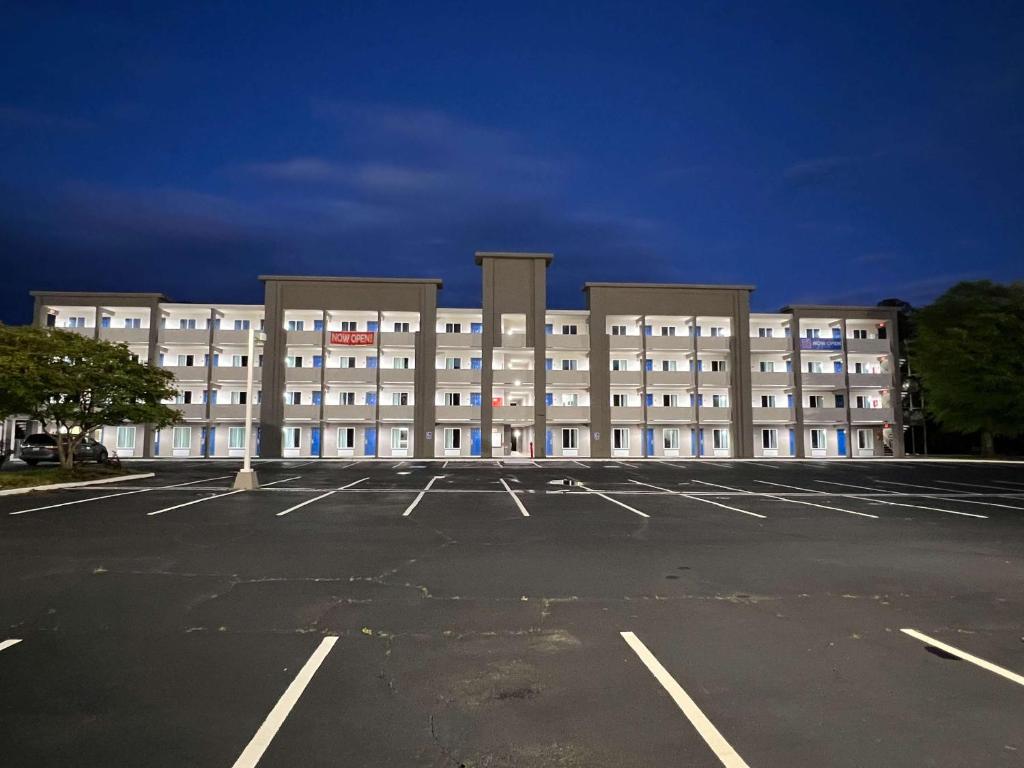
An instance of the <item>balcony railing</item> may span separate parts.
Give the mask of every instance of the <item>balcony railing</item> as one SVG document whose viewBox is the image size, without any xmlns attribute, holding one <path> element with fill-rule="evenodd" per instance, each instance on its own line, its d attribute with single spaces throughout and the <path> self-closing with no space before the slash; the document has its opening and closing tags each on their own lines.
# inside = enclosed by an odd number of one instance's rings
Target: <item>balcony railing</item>
<svg viewBox="0 0 1024 768">
<path fill-rule="evenodd" d="M 694 421 L 694 408 L 689 406 L 649 406 L 647 410 L 647 419 L 649 423 L 690 422 Z"/>
<path fill-rule="evenodd" d="M 815 424 L 826 423 L 843 423 L 846 419 L 846 412 L 845 408 L 825 407 L 820 408 L 812 407 L 804 407 L 803 412 L 803 419 L 805 423 L 811 423 Z"/>
<path fill-rule="evenodd" d="M 781 422 L 785 422 L 792 423 L 795 419 L 795 413 L 794 409 L 786 407 L 754 407 L 752 410 L 752 418 L 754 423 Z"/>
<path fill-rule="evenodd" d="M 793 385 L 793 375 L 789 372 L 773 372 L 753 371 L 751 375 L 751 384 L 755 387 L 788 387 Z"/>
<path fill-rule="evenodd" d="M 881 423 L 892 422 L 893 418 L 893 408 L 889 407 L 881 407 L 879 408 L 851 408 L 850 417 L 852 423 Z"/>
<path fill-rule="evenodd" d="M 463 422 L 476 421 L 480 420 L 480 406 L 464 405 L 457 406 L 439 405 L 435 407 L 435 417 L 437 421 L 458 421 Z"/>
<path fill-rule="evenodd" d="M 641 423 L 643 420 L 643 408 L 640 406 L 612 406 L 610 412 L 612 422 L 623 423 Z"/>
<path fill-rule="evenodd" d="M 687 351 L 691 349 L 693 340 L 690 336 L 669 336 L 653 335 L 646 337 L 645 343 L 647 351 Z"/>
<path fill-rule="evenodd" d="M 752 337 L 749 339 L 751 352 L 789 352 L 792 348 L 792 341 L 790 337 Z"/>
<path fill-rule="evenodd" d="M 652 371 L 647 371 L 647 385 L 654 386 L 688 387 L 693 385 L 693 371 Z"/>
<path fill-rule="evenodd" d="M 479 384 L 481 379 L 481 373 L 480 369 L 467 369 L 436 369 L 436 382 L 438 385 L 447 384 Z"/>
<path fill-rule="evenodd" d="M 550 370 L 546 372 L 546 380 L 549 385 L 563 385 L 585 387 L 589 386 L 590 374 L 589 370 Z"/>
<path fill-rule="evenodd" d="M 324 413 L 325 419 L 332 421 L 350 421 L 361 422 L 372 421 L 375 417 L 375 406 L 365 404 L 351 405 L 329 404 L 324 407 Z"/>
<path fill-rule="evenodd" d="M 559 422 L 588 423 L 590 419 L 590 410 L 589 406 L 577 406 L 553 405 L 547 407 L 546 413 L 548 422 Z"/>
<path fill-rule="evenodd" d="M 729 422 L 731 418 L 731 408 L 727 407 L 723 407 L 701 406 L 699 416 L 701 423 L 724 422 Z"/>
<path fill-rule="evenodd" d="M 545 336 L 545 342 L 547 350 L 589 350 L 590 346 L 590 338 L 588 334 L 578 334 L 574 335 L 566 334 L 553 334 Z"/>
<path fill-rule="evenodd" d="M 325 376 L 327 384 L 374 384 L 376 381 L 377 370 L 370 368 L 345 368 L 329 367 L 325 369 Z M 290 370 L 304 370 L 302 369 L 287 369 Z M 315 370 L 319 371 L 319 369 L 310 369 Z"/>
<path fill-rule="evenodd" d="M 856 373 L 850 372 L 849 377 L 850 387 L 889 388 L 892 384 L 892 373 Z"/>
<path fill-rule="evenodd" d="M 285 380 L 287 384 L 298 383 L 314 383 L 319 384 L 321 380 L 322 369 L 310 367 L 286 367 L 285 372 Z"/>
<path fill-rule="evenodd" d="M 847 352 L 854 353 L 887 354 L 891 352 L 889 339 L 857 339 L 851 338 L 846 340 Z"/>
</svg>

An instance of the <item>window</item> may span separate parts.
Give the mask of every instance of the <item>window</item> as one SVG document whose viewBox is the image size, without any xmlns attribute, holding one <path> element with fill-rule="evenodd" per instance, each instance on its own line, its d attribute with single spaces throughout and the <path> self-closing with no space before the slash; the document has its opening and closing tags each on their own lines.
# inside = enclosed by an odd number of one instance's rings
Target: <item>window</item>
<svg viewBox="0 0 1024 768">
<path fill-rule="evenodd" d="M 713 429 L 713 447 L 717 450 L 727 450 L 729 447 L 729 433 L 727 429 Z"/>
<path fill-rule="evenodd" d="M 407 322 L 395 322 L 393 325 L 393 331 L 396 333 L 410 333 L 410 324 Z"/>
<path fill-rule="evenodd" d="M 769 327 L 758 327 L 758 338 L 773 338 L 773 329 Z"/>
<path fill-rule="evenodd" d="M 303 356 L 286 356 L 286 367 L 293 368 L 303 368 Z"/>
<path fill-rule="evenodd" d="M 626 407 L 628 404 L 628 394 L 612 394 L 612 407 Z"/>
<path fill-rule="evenodd" d="M 853 329 L 853 339 L 868 339 L 868 331 L 865 329 Z"/>
<path fill-rule="evenodd" d="M 339 368 L 356 368 L 356 358 L 353 356 L 344 356 L 338 358 L 339 362 Z"/>
<path fill-rule="evenodd" d="M 667 372 L 672 372 L 677 371 L 677 360 L 662 360 L 662 371 Z"/>
<path fill-rule="evenodd" d="M 397 427 L 391 429 L 391 446 L 392 450 L 407 450 L 409 441 L 409 431 L 407 427 Z"/>
<path fill-rule="evenodd" d="M 245 443 L 245 427 L 229 427 L 229 449 L 244 449 Z"/>
<path fill-rule="evenodd" d="M 711 326 L 710 329 L 710 335 L 713 337 L 724 337 L 728 335 L 725 328 L 720 326 Z"/>
<path fill-rule="evenodd" d="M 173 427 L 172 434 L 173 448 L 178 450 L 189 449 L 191 445 L 191 427 L 185 426 Z"/>
<path fill-rule="evenodd" d="M 449 370 L 457 370 L 461 369 L 461 358 L 446 358 L 445 364 L 445 368 Z"/>
<path fill-rule="evenodd" d="M 141 329 L 141 318 L 124 318 L 124 327 L 131 329 Z"/>
<path fill-rule="evenodd" d="M 72 328 L 82 328 L 86 327 L 85 318 L 80 316 L 78 317 L 69 317 L 67 321 L 67 327 Z"/>
<path fill-rule="evenodd" d="M 762 448 L 767 449 L 777 449 L 778 445 L 777 438 L 777 429 L 762 429 Z"/>
<path fill-rule="evenodd" d="M 394 357 L 393 360 L 393 369 L 410 369 L 410 359 L 406 357 Z"/>
<path fill-rule="evenodd" d="M 810 432 L 812 449 L 825 449 L 827 446 L 826 433 L 824 429 L 812 429 Z"/>
<path fill-rule="evenodd" d="M 845 408 L 845 395 L 837 392 L 834 396 L 835 408 Z"/>
<path fill-rule="evenodd" d="M 248 363 L 248 355 L 232 355 L 232 367 L 247 367 Z"/>
<path fill-rule="evenodd" d="M 857 433 L 858 448 L 866 450 L 869 449 L 873 449 L 874 445 L 874 435 L 872 430 L 864 429 L 859 429 Z"/>
<path fill-rule="evenodd" d="M 775 371 L 775 361 L 759 361 L 759 368 L 760 372 L 770 373 Z"/>
<path fill-rule="evenodd" d="M 197 323 L 196 319 L 187 319 L 183 318 L 179 320 L 179 329 L 184 329 L 193 330 L 197 328 Z"/>
<path fill-rule="evenodd" d="M 283 448 L 288 449 L 299 449 L 301 446 L 301 427 L 285 427 L 283 430 L 283 435 L 284 439 L 283 444 Z"/>
<path fill-rule="evenodd" d="M 234 330 L 250 330 L 251 326 L 251 321 L 246 319 L 236 319 L 233 323 Z"/>
<path fill-rule="evenodd" d="M 461 406 L 461 393 L 457 392 L 446 392 L 444 396 L 444 401 L 446 406 Z"/>
<path fill-rule="evenodd" d="M 455 322 L 445 322 L 445 333 L 462 333 L 462 328 L 461 323 Z"/>
<path fill-rule="evenodd" d="M 724 372 L 727 370 L 726 361 L 724 360 L 710 360 L 710 370 L 713 372 Z"/>
<path fill-rule="evenodd" d="M 823 364 L 819 361 L 807 361 L 807 373 L 823 373 Z"/>
<path fill-rule="evenodd" d="M 724 394 L 712 394 L 712 407 L 719 408 L 719 407 L 724 408 L 728 407 L 728 395 Z"/>
<path fill-rule="evenodd" d="M 354 332 L 358 331 L 358 321 L 340 321 L 340 330 L 343 331 Z"/>
<path fill-rule="evenodd" d="M 561 405 L 564 406 L 575 407 L 579 405 L 579 397 L 577 393 L 562 393 L 561 398 Z"/>
<path fill-rule="evenodd" d="M 195 356 L 190 354 L 186 355 L 180 355 L 180 353 L 177 357 L 177 365 L 183 367 L 193 367 L 195 363 Z"/>
<path fill-rule="evenodd" d="M 660 331 L 660 336 L 676 336 L 676 326 L 661 326 Z"/>
<path fill-rule="evenodd" d="M 338 430 L 338 449 L 353 449 L 355 444 L 355 428 L 349 427 L 340 427 Z"/>
<path fill-rule="evenodd" d="M 339 395 L 339 405 L 356 405 L 356 396 L 355 392 L 340 392 Z"/>
<path fill-rule="evenodd" d="M 301 405 L 301 391 L 285 391 L 285 403 L 288 405 Z"/>
<path fill-rule="evenodd" d="M 630 433 L 628 428 L 613 428 L 612 433 L 614 449 L 629 449 L 629 437 Z"/>
<path fill-rule="evenodd" d="M 561 370 L 566 371 L 573 371 L 577 370 L 578 362 L 576 359 L 562 359 L 561 362 Z"/>
<path fill-rule="evenodd" d="M 613 359 L 611 362 L 611 371 L 624 371 L 628 370 L 628 361 L 624 359 Z"/>
<path fill-rule="evenodd" d="M 809 328 L 805 330 L 806 338 L 811 338 L 813 339 L 820 338 L 820 328 Z"/>
<path fill-rule="evenodd" d="M 678 407 L 678 394 L 663 394 L 662 401 L 662 405 L 665 407 Z"/>
<path fill-rule="evenodd" d="M 612 325 L 610 328 L 611 335 L 616 336 L 622 336 L 626 335 L 626 325 Z"/>
<path fill-rule="evenodd" d="M 175 404 L 192 404 L 192 392 L 189 390 L 183 390 L 185 391 L 178 392 L 175 398 Z"/>
<path fill-rule="evenodd" d="M 247 391 L 239 391 L 231 391 L 229 396 L 231 404 L 242 405 L 246 404 L 247 400 Z"/>
<path fill-rule="evenodd" d="M 562 448 L 572 450 L 578 447 L 578 428 L 562 428 Z"/>
<path fill-rule="evenodd" d="M 461 448 L 461 428 L 445 428 L 444 432 L 445 446 L 445 450 L 456 450 Z"/>
<path fill-rule="evenodd" d="M 289 331 L 304 331 L 304 320 L 289 320 L 287 322 L 286 329 Z"/>
<path fill-rule="evenodd" d="M 406 392 L 392 392 L 392 405 L 399 406 L 409 405 L 408 393 Z"/>
<path fill-rule="evenodd" d="M 562 335 L 578 335 L 578 326 L 574 324 L 563 324 L 561 328 Z"/>
<path fill-rule="evenodd" d="M 675 428 L 668 428 L 663 430 L 662 434 L 663 440 L 663 447 L 667 450 L 678 450 L 680 441 L 679 436 L 679 429 Z"/>
<path fill-rule="evenodd" d="M 116 436 L 116 446 L 117 450 L 134 450 L 135 446 L 135 442 L 136 430 L 134 426 L 118 426 Z"/>
<path fill-rule="evenodd" d="M 824 396 L 820 395 L 810 395 L 808 398 L 808 408 L 820 408 L 824 407 Z"/>
<path fill-rule="evenodd" d="M 776 408 L 776 395 L 761 395 L 761 408 Z"/>
</svg>

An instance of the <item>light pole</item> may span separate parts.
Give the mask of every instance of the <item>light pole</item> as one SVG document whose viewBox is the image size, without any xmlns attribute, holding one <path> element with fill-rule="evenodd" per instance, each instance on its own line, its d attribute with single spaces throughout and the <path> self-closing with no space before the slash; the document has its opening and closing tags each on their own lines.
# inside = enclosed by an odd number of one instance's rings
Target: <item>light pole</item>
<svg viewBox="0 0 1024 768">
<path fill-rule="evenodd" d="M 250 326 L 248 338 L 248 347 L 246 389 L 245 426 L 243 467 L 237 474 L 233 484 L 233 490 L 252 490 L 259 487 L 257 473 L 251 468 L 253 397 L 253 370 L 255 366 L 255 346 L 257 331 Z M 262 332 L 260 332 L 260 340 L 262 344 Z"/>
</svg>

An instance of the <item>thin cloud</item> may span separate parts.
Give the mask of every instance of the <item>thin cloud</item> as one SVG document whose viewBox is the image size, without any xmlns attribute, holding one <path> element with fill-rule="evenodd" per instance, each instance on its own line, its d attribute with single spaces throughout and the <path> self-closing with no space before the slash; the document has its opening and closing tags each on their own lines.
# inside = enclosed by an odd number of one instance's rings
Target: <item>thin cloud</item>
<svg viewBox="0 0 1024 768">
<path fill-rule="evenodd" d="M 0 125 L 4 125 L 22 128 L 50 130 L 79 130 L 92 127 L 93 122 L 81 118 L 62 116 L 31 108 L 0 104 Z"/>
<path fill-rule="evenodd" d="M 789 186 L 795 187 L 819 184 L 831 180 L 852 166 L 857 158 L 851 156 L 837 155 L 824 157 L 812 158 L 793 163 L 782 171 L 782 181 Z"/>
</svg>

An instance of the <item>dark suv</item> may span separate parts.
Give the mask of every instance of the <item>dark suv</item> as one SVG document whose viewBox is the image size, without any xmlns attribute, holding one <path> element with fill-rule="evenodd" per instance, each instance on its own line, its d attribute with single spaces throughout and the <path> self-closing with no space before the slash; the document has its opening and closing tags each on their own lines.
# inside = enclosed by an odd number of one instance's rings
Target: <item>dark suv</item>
<svg viewBox="0 0 1024 768">
<path fill-rule="evenodd" d="M 40 462 L 55 462 L 59 461 L 56 438 L 51 435 L 43 433 L 36 433 L 28 436 L 21 444 L 19 451 L 19 456 L 26 464 L 35 465 Z M 76 461 L 87 461 L 106 462 L 108 455 L 106 448 L 100 443 L 86 436 L 77 446 L 74 457 Z"/>
</svg>

